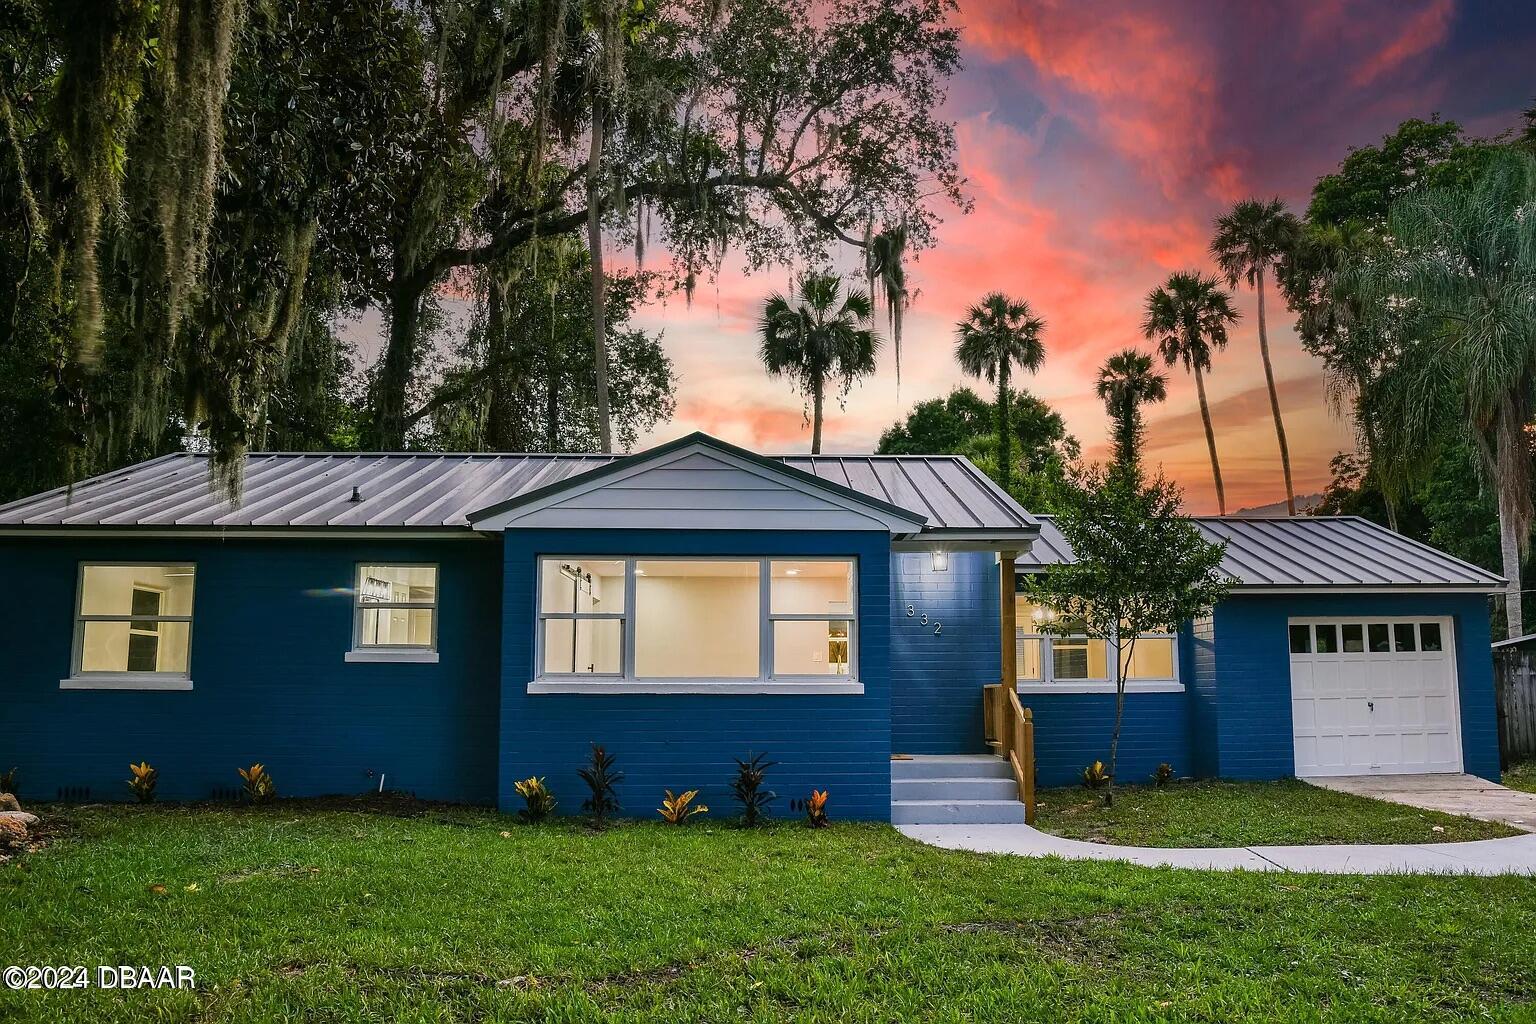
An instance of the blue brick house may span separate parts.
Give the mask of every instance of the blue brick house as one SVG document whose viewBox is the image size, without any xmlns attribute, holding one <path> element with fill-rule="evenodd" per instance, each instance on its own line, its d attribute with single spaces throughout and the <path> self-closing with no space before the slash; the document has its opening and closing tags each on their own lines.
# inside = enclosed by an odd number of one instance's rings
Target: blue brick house
<svg viewBox="0 0 1536 1024">
<path fill-rule="evenodd" d="M 813 788 L 828 789 L 840 817 L 905 821 L 1022 820 L 1016 789 L 984 737 L 982 687 L 1010 683 L 1033 714 L 1039 783 L 1066 784 L 1106 748 L 1117 672 L 1129 691 L 1120 777 L 1134 781 L 1165 760 L 1187 775 L 1257 779 L 1304 775 L 1461 771 L 1498 777 L 1487 599 L 1498 578 L 1358 519 L 1197 520 L 1209 537 L 1226 543 L 1233 593 L 1201 620 L 1138 639 L 1133 662 L 1117 666 L 1103 643 L 1052 628 L 1024 591 L 1029 572 L 1072 556 L 1049 517 L 1033 517 L 960 457 L 760 456 L 698 433 L 635 455 L 250 454 L 238 502 L 213 490 L 205 456 L 176 454 L 0 507 L 0 560 L 11 582 L 0 597 L 10 656 L 0 683 L 0 768 L 15 767 L 24 799 L 124 799 L 128 764 L 145 758 L 160 768 L 163 797 L 202 800 L 237 787 L 236 767 L 263 761 L 286 796 L 405 790 L 425 798 L 517 807 L 516 780 L 543 775 L 565 811 L 578 809 L 585 791 L 575 772 L 597 742 L 618 756 L 625 812 L 648 815 L 664 789 L 697 788 L 721 812 L 736 757 L 768 753 L 780 812 Z"/>
</svg>

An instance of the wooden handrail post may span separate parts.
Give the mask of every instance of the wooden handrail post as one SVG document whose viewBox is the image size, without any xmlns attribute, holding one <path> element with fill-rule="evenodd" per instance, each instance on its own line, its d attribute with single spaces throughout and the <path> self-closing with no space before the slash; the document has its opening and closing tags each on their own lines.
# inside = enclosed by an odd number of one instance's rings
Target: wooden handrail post
<svg viewBox="0 0 1536 1024">
<path fill-rule="evenodd" d="M 1016 596 L 1016 567 L 1017 551 L 1004 551 L 999 554 L 1000 633 L 1001 681 L 1008 690 L 1016 689 L 1017 675 L 1016 650 L 1017 639 L 1016 616 L 1017 603 Z"/>
<path fill-rule="evenodd" d="M 1032 709 L 1024 707 L 1021 720 L 1022 752 L 1021 757 L 1024 773 L 1022 798 L 1026 806 L 1026 823 L 1031 825 L 1035 823 L 1036 807 L 1035 781 L 1034 723 L 1032 717 Z"/>
</svg>

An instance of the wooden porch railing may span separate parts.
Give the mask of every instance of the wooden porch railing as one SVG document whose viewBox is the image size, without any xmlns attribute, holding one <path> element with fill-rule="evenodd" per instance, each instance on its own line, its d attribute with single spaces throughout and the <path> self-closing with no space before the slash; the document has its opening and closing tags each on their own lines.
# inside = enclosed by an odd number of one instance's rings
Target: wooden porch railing
<svg viewBox="0 0 1536 1024">
<path fill-rule="evenodd" d="M 1036 815 L 1034 731 L 1031 709 L 1022 707 L 1015 688 L 1002 683 L 984 686 L 984 729 L 987 742 L 1009 761 L 1018 789 L 1019 800 L 1026 805 L 1026 823 L 1033 825 Z"/>
</svg>

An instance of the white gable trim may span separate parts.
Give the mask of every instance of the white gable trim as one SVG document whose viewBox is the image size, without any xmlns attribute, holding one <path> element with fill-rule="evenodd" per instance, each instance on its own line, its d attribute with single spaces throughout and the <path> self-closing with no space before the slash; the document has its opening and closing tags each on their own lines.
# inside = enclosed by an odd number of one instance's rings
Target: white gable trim
<svg viewBox="0 0 1536 1024">
<path fill-rule="evenodd" d="M 883 530 L 899 536 L 921 531 L 926 518 L 916 513 L 905 514 L 866 503 L 784 469 L 777 469 L 699 441 L 615 471 L 596 474 L 594 480 L 577 480 L 544 496 L 471 521 L 472 529 L 483 531 L 530 528 L 778 530 Z M 710 473 L 696 468 L 700 459 L 719 465 L 719 477 L 700 480 L 710 487 L 686 487 L 679 482 L 647 488 L 628 487 L 648 474 L 682 470 L 685 463 L 695 462 L 694 472 Z M 606 491 L 626 492 L 624 500 L 607 503 L 594 498 Z M 801 500 L 774 500 L 768 494 L 797 495 Z"/>
</svg>

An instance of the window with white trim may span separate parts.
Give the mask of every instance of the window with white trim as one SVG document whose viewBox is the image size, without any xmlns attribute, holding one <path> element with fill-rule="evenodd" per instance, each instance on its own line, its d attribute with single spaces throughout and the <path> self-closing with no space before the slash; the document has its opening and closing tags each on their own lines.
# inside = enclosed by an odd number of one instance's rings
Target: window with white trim
<svg viewBox="0 0 1536 1024">
<path fill-rule="evenodd" d="M 437 632 L 438 566 L 426 564 L 387 564 L 366 563 L 358 565 L 355 592 L 354 650 L 363 652 L 412 651 L 423 652 L 436 650 Z"/>
<path fill-rule="evenodd" d="M 731 683 L 852 679 L 857 673 L 855 564 L 850 558 L 691 558 L 661 557 L 609 558 L 541 557 L 538 562 L 537 662 L 540 679 L 587 678 L 636 683 Z"/>
<path fill-rule="evenodd" d="M 188 676 L 195 568 L 192 564 L 146 565 L 95 563 L 81 565 L 72 671 L 74 677 L 175 678 L 184 679 Z"/>
<path fill-rule="evenodd" d="M 1113 688 L 1117 676 L 1111 672 L 1113 643 L 1073 629 L 1070 620 L 1062 622 L 1054 610 L 1038 604 L 1022 593 L 1016 596 L 1016 676 L 1020 684 L 1058 685 L 1062 688 Z M 1165 685 L 1178 683 L 1177 633 L 1173 630 L 1140 633 L 1129 653 L 1122 651 L 1118 668 L 1132 690 L 1138 685 Z"/>
</svg>

